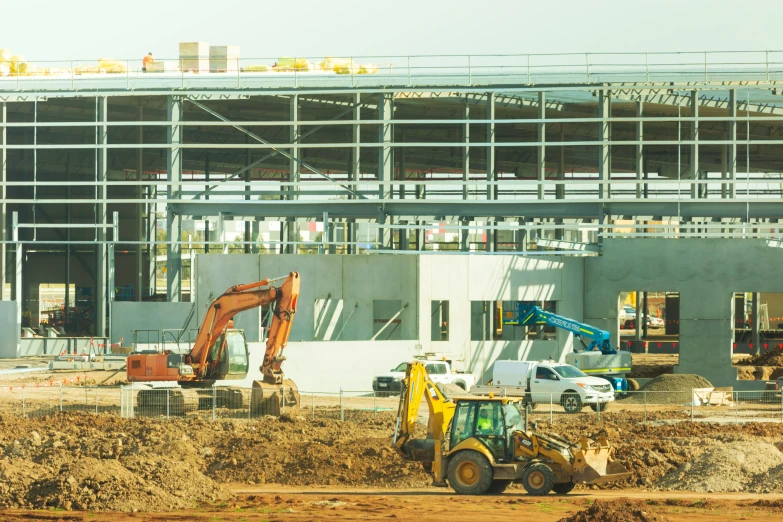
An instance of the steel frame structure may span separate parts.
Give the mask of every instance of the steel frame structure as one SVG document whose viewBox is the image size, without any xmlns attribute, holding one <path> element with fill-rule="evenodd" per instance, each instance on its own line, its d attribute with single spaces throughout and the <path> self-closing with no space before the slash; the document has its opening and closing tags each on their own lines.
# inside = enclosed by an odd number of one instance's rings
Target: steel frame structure
<svg viewBox="0 0 783 522">
<path fill-rule="evenodd" d="M 139 77 L 143 84 L 130 90 L 115 87 L 116 78 L 71 78 L 68 85 L 37 77 L 0 78 L 0 137 L 2 145 L 2 275 L 8 279 L 8 243 L 28 257 L 44 249 L 65 254 L 67 267 L 74 257 L 92 277 L 100 295 L 106 294 L 108 245 L 117 245 L 118 255 L 135 257 L 134 270 L 117 276 L 142 288 L 153 288 L 158 245 L 166 245 L 167 300 L 182 299 L 182 248 L 186 243 L 204 250 L 236 242 L 246 253 L 258 252 L 260 244 L 286 254 L 315 246 L 321 253 L 402 252 L 494 253 L 596 255 L 603 237 L 764 237 L 780 240 L 783 190 L 783 80 L 778 80 L 780 65 L 766 56 L 762 72 L 756 62 L 741 67 L 705 69 L 703 78 L 688 70 L 657 71 L 650 81 L 605 81 L 613 72 L 587 60 L 584 81 L 533 85 L 495 69 L 482 76 L 474 59 L 466 80 L 450 71 L 404 69 L 406 84 L 394 86 L 395 73 L 335 86 L 336 77 L 298 75 L 295 86 L 252 88 L 243 86 L 258 78 L 238 71 L 239 84 L 224 87 L 222 74 L 196 76 L 173 87 L 167 78 Z M 183 237 L 183 220 L 205 221 L 205 237 L 194 240 Z M 301 239 L 300 227 L 307 221 L 323 222 L 322 239 Z M 226 238 L 226 221 L 245 220 L 244 235 L 238 242 Z M 121 237 L 106 238 L 108 212 L 119 212 Z M 258 238 L 263 220 L 280 222 L 279 237 Z M 19 235 L 10 239 L 7 212 L 19 212 Z M 156 233 L 158 220 L 166 219 L 165 234 Z M 433 228 L 448 241 L 434 241 Z"/>
</svg>

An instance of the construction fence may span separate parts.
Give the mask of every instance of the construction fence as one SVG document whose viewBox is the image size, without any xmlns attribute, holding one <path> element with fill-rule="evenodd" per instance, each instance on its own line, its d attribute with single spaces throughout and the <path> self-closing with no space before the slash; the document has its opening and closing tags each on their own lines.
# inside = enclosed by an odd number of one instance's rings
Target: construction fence
<svg viewBox="0 0 783 522">
<path fill-rule="evenodd" d="M 364 414 L 396 413 L 400 396 L 366 391 L 344 390 L 336 393 L 299 391 L 298 398 L 285 388 L 271 397 L 263 390 L 219 387 L 200 389 L 184 398 L 178 389 L 145 390 L 132 386 L 54 385 L 47 386 L 0 386 L 0 415 L 32 418 L 73 411 L 116 415 L 126 418 L 192 419 L 216 420 L 231 419 L 256 419 L 271 415 L 287 414 L 312 419 L 350 420 Z M 773 422 L 783 423 L 783 398 L 780 391 L 740 391 L 712 392 L 695 389 L 688 391 L 629 392 L 618 396 L 604 408 L 586 405 L 570 413 L 566 411 L 563 399 L 554 394 L 534 394 L 526 398 L 528 421 L 544 421 L 555 425 L 559 422 L 576 420 L 599 423 L 603 421 L 645 422 L 687 421 L 724 423 Z M 422 402 L 420 418 L 426 422 L 426 403 Z"/>
</svg>

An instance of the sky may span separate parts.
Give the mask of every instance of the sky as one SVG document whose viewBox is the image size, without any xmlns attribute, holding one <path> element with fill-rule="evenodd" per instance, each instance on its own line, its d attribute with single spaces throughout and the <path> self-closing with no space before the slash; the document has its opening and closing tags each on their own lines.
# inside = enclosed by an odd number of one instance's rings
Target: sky
<svg viewBox="0 0 783 522">
<path fill-rule="evenodd" d="M 375 56 L 441 54 L 517 54 L 522 53 L 783 50 L 779 29 L 783 14 L 783 3 L 778 0 L 545 0 L 460 0 L 444 1 L 422 0 L 244 0 L 0 0 L 0 46 L 37 63 L 53 60 L 95 60 L 100 57 L 119 59 L 139 59 L 150 51 L 158 58 L 177 58 L 179 41 L 201 41 L 216 45 L 239 45 L 242 58 L 289 56 Z"/>
</svg>

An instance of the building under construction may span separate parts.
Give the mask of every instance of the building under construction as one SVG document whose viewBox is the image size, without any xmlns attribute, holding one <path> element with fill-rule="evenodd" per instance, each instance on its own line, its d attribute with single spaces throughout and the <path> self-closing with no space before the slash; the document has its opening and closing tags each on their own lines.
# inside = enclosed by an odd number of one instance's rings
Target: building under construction
<svg viewBox="0 0 783 522">
<path fill-rule="evenodd" d="M 306 281 L 292 341 L 373 340 L 381 327 L 400 348 L 387 357 L 397 359 L 415 349 L 447 348 L 486 363 L 499 355 L 547 356 L 567 349 L 568 338 L 529 341 L 492 335 L 492 311 L 480 302 L 528 300 L 557 302 L 559 311 L 618 333 L 618 295 L 623 292 L 678 292 L 680 361 L 683 371 L 704 370 L 715 385 L 737 378 L 731 366 L 733 292 L 783 292 L 776 270 L 783 260 L 780 219 L 783 212 L 783 52 L 719 54 L 547 55 L 374 58 L 374 68 L 315 69 L 316 58 L 276 68 L 273 60 L 238 60 L 235 66 L 216 69 L 180 66 L 145 72 L 132 63 L 117 72 L 73 68 L 0 76 L 0 141 L 2 145 L 2 255 L 3 325 L 35 328 L 55 315 L 41 313 L 42 287 L 62 284 L 64 333 L 128 342 L 133 331 L 181 327 L 183 318 L 231 285 L 297 269 Z M 14 339 L 3 350 L 12 356 L 28 352 Z M 445 302 L 450 328 L 445 337 L 440 327 Z M 245 330 L 258 330 L 257 316 Z"/>
</svg>

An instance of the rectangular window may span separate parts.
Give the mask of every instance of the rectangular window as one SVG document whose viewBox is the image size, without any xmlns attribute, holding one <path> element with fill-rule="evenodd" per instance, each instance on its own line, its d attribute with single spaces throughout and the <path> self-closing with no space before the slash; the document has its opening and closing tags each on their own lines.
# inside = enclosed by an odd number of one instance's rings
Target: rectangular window
<svg viewBox="0 0 783 522">
<path fill-rule="evenodd" d="M 431 301 L 431 341 L 449 341 L 449 301 Z"/>
<path fill-rule="evenodd" d="M 463 401 L 458 404 L 452 424 L 452 429 L 450 441 L 450 447 L 453 448 L 462 441 L 474 435 L 475 417 L 475 411 L 476 401 Z"/>
</svg>

